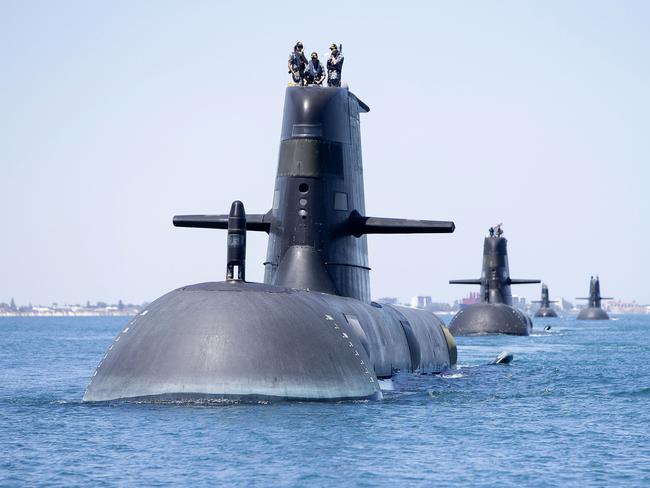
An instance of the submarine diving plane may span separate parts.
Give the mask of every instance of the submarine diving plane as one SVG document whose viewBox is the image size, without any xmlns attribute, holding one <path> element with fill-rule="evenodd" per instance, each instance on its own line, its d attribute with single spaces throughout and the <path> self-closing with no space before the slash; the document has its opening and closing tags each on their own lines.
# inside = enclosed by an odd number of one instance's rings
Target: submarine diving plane
<svg viewBox="0 0 650 488">
<path fill-rule="evenodd" d="M 84 397 L 84 401 L 218 399 L 257 400 L 261 399 L 322 400 L 370 399 L 382 397 L 378 379 L 390 377 L 397 372 L 438 373 L 456 363 L 456 341 L 439 318 L 422 310 L 371 302 L 367 242 L 367 234 L 448 233 L 455 231 L 453 222 L 368 217 L 365 212 L 360 133 L 360 115 L 370 109 L 346 88 L 309 86 L 286 88 L 279 157 L 271 210 L 263 214 L 246 214 L 243 203 L 233 202 L 229 215 L 186 215 L 173 217 L 174 226 L 228 230 L 226 281 L 201 283 L 178 288 L 154 301 L 118 334 L 96 369 Z M 264 284 L 245 281 L 246 231 L 263 232 L 269 234 Z"/>
<path fill-rule="evenodd" d="M 514 279 L 510 278 L 507 250 L 507 239 L 503 236 L 502 223 L 490 228 L 489 233 L 484 240 L 483 261 L 481 279 L 450 280 L 449 284 L 471 284 L 480 285 L 480 292 L 481 302 L 461 309 L 452 319 L 449 325 L 449 329 L 453 335 L 506 334 L 517 335 L 529 335 L 532 328 L 532 320 L 528 315 L 512 306 L 511 285 L 540 283 L 539 279 Z"/>
<path fill-rule="evenodd" d="M 598 275 L 595 279 L 592 275 L 590 281 L 590 289 L 588 298 L 576 298 L 579 300 L 588 300 L 588 306 L 580 311 L 577 317 L 577 320 L 609 320 L 609 317 L 606 311 L 601 308 L 601 300 L 611 300 L 611 297 L 601 297 L 600 290 L 600 284 Z"/>
</svg>

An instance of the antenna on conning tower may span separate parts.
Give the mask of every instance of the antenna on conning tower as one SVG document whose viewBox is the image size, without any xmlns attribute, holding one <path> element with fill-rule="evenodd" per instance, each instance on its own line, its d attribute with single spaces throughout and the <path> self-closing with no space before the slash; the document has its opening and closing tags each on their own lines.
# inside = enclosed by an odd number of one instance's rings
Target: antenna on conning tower
<svg viewBox="0 0 650 488">
<path fill-rule="evenodd" d="M 246 234 L 246 215 L 243 203 L 240 201 L 234 201 L 231 206 L 230 212 L 228 217 L 227 238 L 227 266 L 226 281 L 245 281 Z M 235 268 L 237 272 L 235 277 Z"/>
</svg>

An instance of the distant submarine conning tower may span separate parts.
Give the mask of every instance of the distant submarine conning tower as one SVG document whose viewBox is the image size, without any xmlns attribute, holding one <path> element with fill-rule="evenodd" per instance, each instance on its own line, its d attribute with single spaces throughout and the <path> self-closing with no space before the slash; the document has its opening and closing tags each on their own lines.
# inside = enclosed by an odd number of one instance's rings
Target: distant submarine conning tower
<svg viewBox="0 0 650 488">
<path fill-rule="evenodd" d="M 397 371 L 433 373 L 442 371 L 456 362 L 456 342 L 440 319 L 427 311 L 371 302 L 366 233 L 453 233 L 454 222 L 365 217 L 359 114 L 370 109 L 346 88 L 287 87 L 272 210 L 264 214 L 246 214 L 242 201 L 233 202 L 230 214 L 174 216 L 174 226 L 228 229 L 226 281 L 195 284 L 179 288 L 155 300 L 121 331 L 99 364 L 85 394 L 84 401 L 106 401 L 120 399 L 186 399 L 223 398 L 243 400 L 276 399 L 327 400 L 381 398 L 378 379 L 390 377 Z M 245 282 L 246 231 L 261 231 L 269 234 L 264 284 Z"/>
<path fill-rule="evenodd" d="M 610 300 L 614 298 L 610 297 L 601 297 L 599 277 L 594 278 L 592 275 L 590 281 L 589 297 L 576 298 L 580 300 L 588 300 L 588 306 L 579 312 L 577 319 L 580 320 L 609 320 L 609 317 L 606 311 L 601 308 L 601 300 Z"/>
<path fill-rule="evenodd" d="M 550 301 L 548 288 L 546 284 L 542 284 L 541 300 L 537 301 L 533 301 L 533 303 L 539 303 L 540 307 L 537 311 L 534 316 L 537 318 L 541 318 L 545 317 L 549 318 L 553 318 L 557 317 L 557 314 L 550 304 L 553 303 L 557 303 L 557 301 Z"/>
<path fill-rule="evenodd" d="M 457 313 L 450 322 L 449 329 L 455 335 L 492 334 L 500 334 L 529 335 L 532 325 L 532 321 L 524 312 L 512 307 L 512 298 L 510 286 L 516 284 L 529 284 L 540 283 L 539 279 L 514 279 L 510 278 L 507 248 L 507 239 L 503 237 L 502 224 L 490 228 L 489 234 L 484 240 L 482 271 L 481 278 L 477 279 L 450 280 L 450 284 L 471 284 L 480 285 L 480 291 L 481 303 L 468 306 Z"/>
</svg>

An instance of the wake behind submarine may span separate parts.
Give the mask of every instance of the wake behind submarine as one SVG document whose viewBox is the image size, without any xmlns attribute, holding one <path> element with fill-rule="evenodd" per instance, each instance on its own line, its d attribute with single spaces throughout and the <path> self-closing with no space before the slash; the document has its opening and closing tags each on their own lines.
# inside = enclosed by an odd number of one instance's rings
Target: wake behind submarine
<svg viewBox="0 0 650 488">
<path fill-rule="evenodd" d="M 609 300 L 613 298 L 609 297 L 601 297 L 600 290 L 600 284 L 598 275 L 595 279 L 592 275 L 590 281 L 590 289 L 588 298 L 576 298 L 580 300 L 588 300 L 588 306 L 580 311 L 577 317 L 577 320 L 609 320 L 609 317 L 606 311 L 601 308 L 601 300 Z"/>
<path fill-rule="evenodd" d="M 550 303 L 557 303 L 557 301 L 549 301 L 549 295 L 548 288 L 546 284 L 542 284 L 541 300 L 532 302 L 535 303 L 540 303 L 540 307 L 535 314 L 534 317 L 539 318 L 556 318 L 557 314 L 555 310 L 551 307 Z"/>
<path fill-rule="evenodd" d="M 286 90 L 278 165 L 271 210 L 264 214 L 246 214 L 242 202 L 234 202 L 229 215 L 193 215 L 173 217 L 174 226 L 227 229 L 227 281 L 202 283 L 179 288 L 154 301 L 118 334 L 96 369 L 84 397 L 84 401 L 137 400 L 238 399 L 343 400 L 381 398 L 378 379 L 392 376 L 397 371 L 436 373 L 456 363 L 456 346 L 452 336 L 438 317 L 422 310 L 371 303 L 366 234 L 453 233 L 455 223 L 370 217 L 365 215 L 359 116 L 370 109 L 346 88 L 324 87 L 290 87 Z M 245 282 L 246 231 L 265 232 L 269 235 L 264 283 Z"/>
<path fill-rule="evenodd" d="M 541 283 L 536 279 L 514 279 L 510 278 L 507 250 L 507 239 L 502 236 L 503 232 L 500 224 L 489 229 L 489 234 L 484 240 L 483 261 L 481 279 L 451 280 L 449 284 L 475 284 L 480 285 L 481 303 L 470 305 L 460 310 L 452 319 L 449 325 L 449 329 L 453 335 L 503 334 L 520 335 L 529 335 L 532 328 L 532 321 L 528 315 L 512 306 L 512 297 L 509 285 Z"/>
</svg>

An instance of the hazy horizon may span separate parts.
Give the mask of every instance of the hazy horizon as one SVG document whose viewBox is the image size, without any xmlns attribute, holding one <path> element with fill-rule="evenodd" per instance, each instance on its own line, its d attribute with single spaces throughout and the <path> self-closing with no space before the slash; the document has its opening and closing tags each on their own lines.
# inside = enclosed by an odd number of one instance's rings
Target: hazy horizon
<svg viewBox="0 0 650 488">
<path fill-rule="evenodd" d="M 448 235 L 369 236 L 372 297 L 431 295 L 435 301 L 452 301 L 479 287 L 448 285 L 448 279 L 479 277 L 483 238 L 489 226 L 503 221 L 513 278 L 541 278 L 549 287 L 551 298 L 586 296 L 590 275 L 600 274 L 603 295 L 650 304 L 648 250 L 650 134 L 650 2 L 473 2 L 373 3 L 304 9 L 304 19 L 291 26 L 294 6 L 283 3 L 218 4 L 211 2 L 4 2 L 0 3 L 0 53 L 4 75 L 0 80 L 0 158 L 4 175 L 0 195 L 5 231 L 0 247 L 4 262 L 0 301 L 23 303 L 145 302 L 186 284 L 225 278 L 225 231 L 172 228 L 173 214 L 227 212 L 233 199 L 241 199 L 250 213 L 264 213 L 271 207 L 289 52 L 298 39 L 324 57 L 331 42 L 342 43 L 345 57 L 343 80 L 371 109 L 361 120 L 367 215 L 456 221 L 456 233 Z M 248 233 L 247 278 L 262 282 L 267 235 Z M 537 300 L 541 285 L 513 286 L 514 294 Z"/>
</svg>

